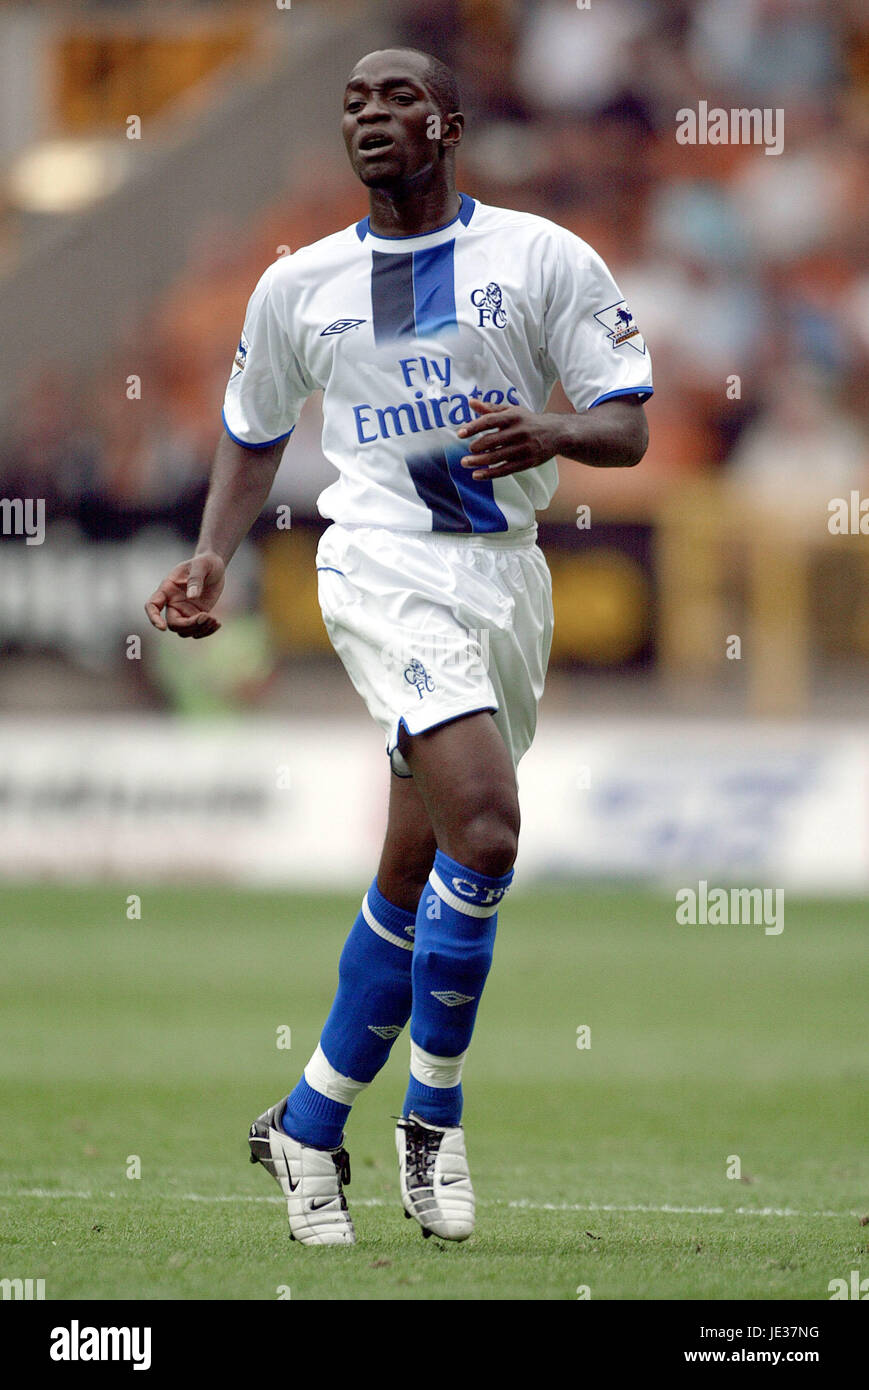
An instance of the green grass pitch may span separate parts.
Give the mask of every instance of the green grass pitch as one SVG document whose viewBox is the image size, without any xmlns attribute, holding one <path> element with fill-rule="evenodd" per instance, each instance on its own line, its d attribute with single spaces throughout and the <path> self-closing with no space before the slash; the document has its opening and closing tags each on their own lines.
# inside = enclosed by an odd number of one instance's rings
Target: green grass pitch
<svg viewBox="0 0 869 1390">
<path fill-rule="evenodd" d="M 263 1170 L 247 1163 L 249 1121 L 291 1087 L 314 1045 L 333 992 L 337 954 L 358 906 L 356 898 L 223 890 L 142 890 L 141 920 L 127 920 L 124 888 L 5 888 L 2 909 L 2 1084 L 0 1277 L 43 1278 L 48 1298 L 195 1299 L 340 1299 L 574 1300 L 584 1285 L 593 1299 L 829 1299 L 828 1281 L 869 1267 L 867 1109 L 865 904 L 787 900 L 783 934 L 767 937 L 759 926 L 677 927 L 672 898 L 628 891 L 518 890 L 502 910 L 496 954 L 465 1076 L 467 1142 L 479 1201 L 477 1233 L 462 1246 L 424 1240 L 398 1204 L 392 1121 L 403 1099 L 407 1043 L 399 1039 L 388 1067 L 358 1103 L 346 1134 L 354 1172 L 348 1195 L 360 1243 L 352 1249 L 304 1249 L 289 1242 L 281 1194 Z M 276 1046 L 280 1027 L 291 1029 L 291 1051 Z M 576 1047 L 580 1026 L 590 1028 L 591 1047 Z M 141 1177 L 127 1177 L 130 1156 L 140 1159 Z"/>
</svg>

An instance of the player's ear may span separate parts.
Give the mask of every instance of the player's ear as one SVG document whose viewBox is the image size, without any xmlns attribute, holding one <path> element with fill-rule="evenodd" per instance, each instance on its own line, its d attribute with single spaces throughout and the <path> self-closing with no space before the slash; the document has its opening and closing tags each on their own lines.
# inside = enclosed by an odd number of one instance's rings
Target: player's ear
<svg viewBox="0 0 869 1390">
<path fill-rule="evenodd" d="M 444 115 L 442 126 L 441 145 L 454 148 L 460 143 L 463 135 L 465 120 L 463 113 L 455 112 Z"/>
</svg>

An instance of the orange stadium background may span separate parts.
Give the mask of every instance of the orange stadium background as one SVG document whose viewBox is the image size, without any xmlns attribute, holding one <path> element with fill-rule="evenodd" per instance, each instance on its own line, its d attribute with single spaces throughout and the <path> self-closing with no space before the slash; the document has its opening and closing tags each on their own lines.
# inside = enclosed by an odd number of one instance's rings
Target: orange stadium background
<svg viewBox="0 0 869 1390">
<path fill-rule="evenodd" d="M 457 68 L 468 119 L 459 186 L 484 201 L 550 216 L 590 242 L 611 266 L 648 341 L 654 368 L 650 450 L 638 469 L 610 474 L 563 462 L 557 498 L 539 522 L 555 585 L 556 639 L 539 743 L 524 768 L 528 874 L 660 880 L 696 867 L 774 875 L 784 884 L 865 892 L 869 884 L 869 806 L 864 694 L 869 663 L 869 553 L 860 504 L 869 491 L 869 237 L 864 210 L 869 168 L 869 23 L 857 0 L 831 7 L 818 0 L 593 0 L 406 0 L 402 3 L 131 3 L 6 5 L 0 14 L 0 305 L 4 326 L 0 380 L 0 488 L 4 502 L 0 563 L 0 872 L 20 878 L 168 873 L 161 850 L 178 833 L 192 843 L 216 796 L 228 808 L 202 874 L 248 880 L 335 881 L 321 835 L 334 823 L 327 788 L 348 786 L 346 880 L 364 873 L 381 826 L 364 788 L 387 773 L 378 740 L 329 647 L 315 598 L 316 497 L 332 473 L 319 448 L 319 401 L 309 401 L 260 522 L 234 564 L 220 643 L 161 642 L 146 627 L 141 602 L 195 538 L 227 379 L 249 292 L 269 262 L 364 215 L 364 198 L 346 163 L 337 128 L 341 85 L 356 55 L 393 42 L 430 49 Z M 677 142 L 677 112 L 701 93 L 710 107 L 786 110 L 783 145 Z M 45 536 L 23 534 L 23 498 L 44 501 Z"/>
</svg>

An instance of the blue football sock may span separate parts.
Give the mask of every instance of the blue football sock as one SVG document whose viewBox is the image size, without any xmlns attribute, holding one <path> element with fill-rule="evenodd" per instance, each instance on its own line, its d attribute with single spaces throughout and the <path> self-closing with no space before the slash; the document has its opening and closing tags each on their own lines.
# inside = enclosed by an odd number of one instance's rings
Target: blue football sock
<svg viewBox="0 0 869 1390">
<path fill-rule="evenodd" d="M 411 1018 L 411 1073 L 403 1111 L 406 1117 L 413 1111 L 423 1120 L 444 1127 L 460 1124 L 463 1101 L 460 1075 L 471 1038 L 481 994 L 491 965 L 497 921 L 497 909 L 512 880 L 513 870 L 501 877 L 486 876 L 469 869 L 438 851 L 427 887 L 423 891 L 417 914 L 413 963 L 413 1004 Z"/>
<path fill-rule="evenodd" d="M 354 1100 L 385 1064 L 392 1046 L 410 1016 L 412 991 L 411 974 L 415 914 L 391 904 L 379 891 L 375 877 L 340 956 L 338 990 L 319 1043 L 300 1080 L 288 1098 L 282 1121 L 285 1131 L 303 1143 L 322 1148 L 335 1148 L 342 1142 L 344 1125 Z"/>
</svg>

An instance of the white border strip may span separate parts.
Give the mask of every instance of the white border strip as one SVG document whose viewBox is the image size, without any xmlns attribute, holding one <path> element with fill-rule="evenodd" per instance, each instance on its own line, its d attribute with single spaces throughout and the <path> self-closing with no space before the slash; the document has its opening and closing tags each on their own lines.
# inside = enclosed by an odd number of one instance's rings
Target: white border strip
<svg viewBox="0 0 869 1390">
<path fill-rule="evenodd" d="M 446 905 L 459 913 L 482 919 L 491 917 L 498 911 L 503 897 L 493 904 L 484 906 L 459 896 L 448 887 L 436 870 L 432 869 L 429 879 L 429 884 Z"/>
<path fill-rule="evenodd" d="M 442 1057 L 429 1053 L 417 1045 L 411 1037 L 410 1054 L 410 1073 L 418 1082 L 436 1089 L 447 1089 L 455 1087 L 460 1083 L 467 1050 L 454 1057 Z"/>
<path fill-rule="evenodd" d="M 328 1061 L 319 1043 L 314 1053 L 304 1069 L 305 1079 L 310 1087 L 330 1099 L 339 1103 L 352 1106 L 359 1094 L 366 1088 L 369 1083 L 357 1081 L 338 1072 Z"/>
<path fill-rule="evenodd" d="M 413 941 L 402 938 L 381 925 L 374 916 L 368 901 L 367 892 L 362 903 L 362 912 L 367 925 L 379 936 L 395 946 L 411 951 L 413 950 Z"/>
</svg>

